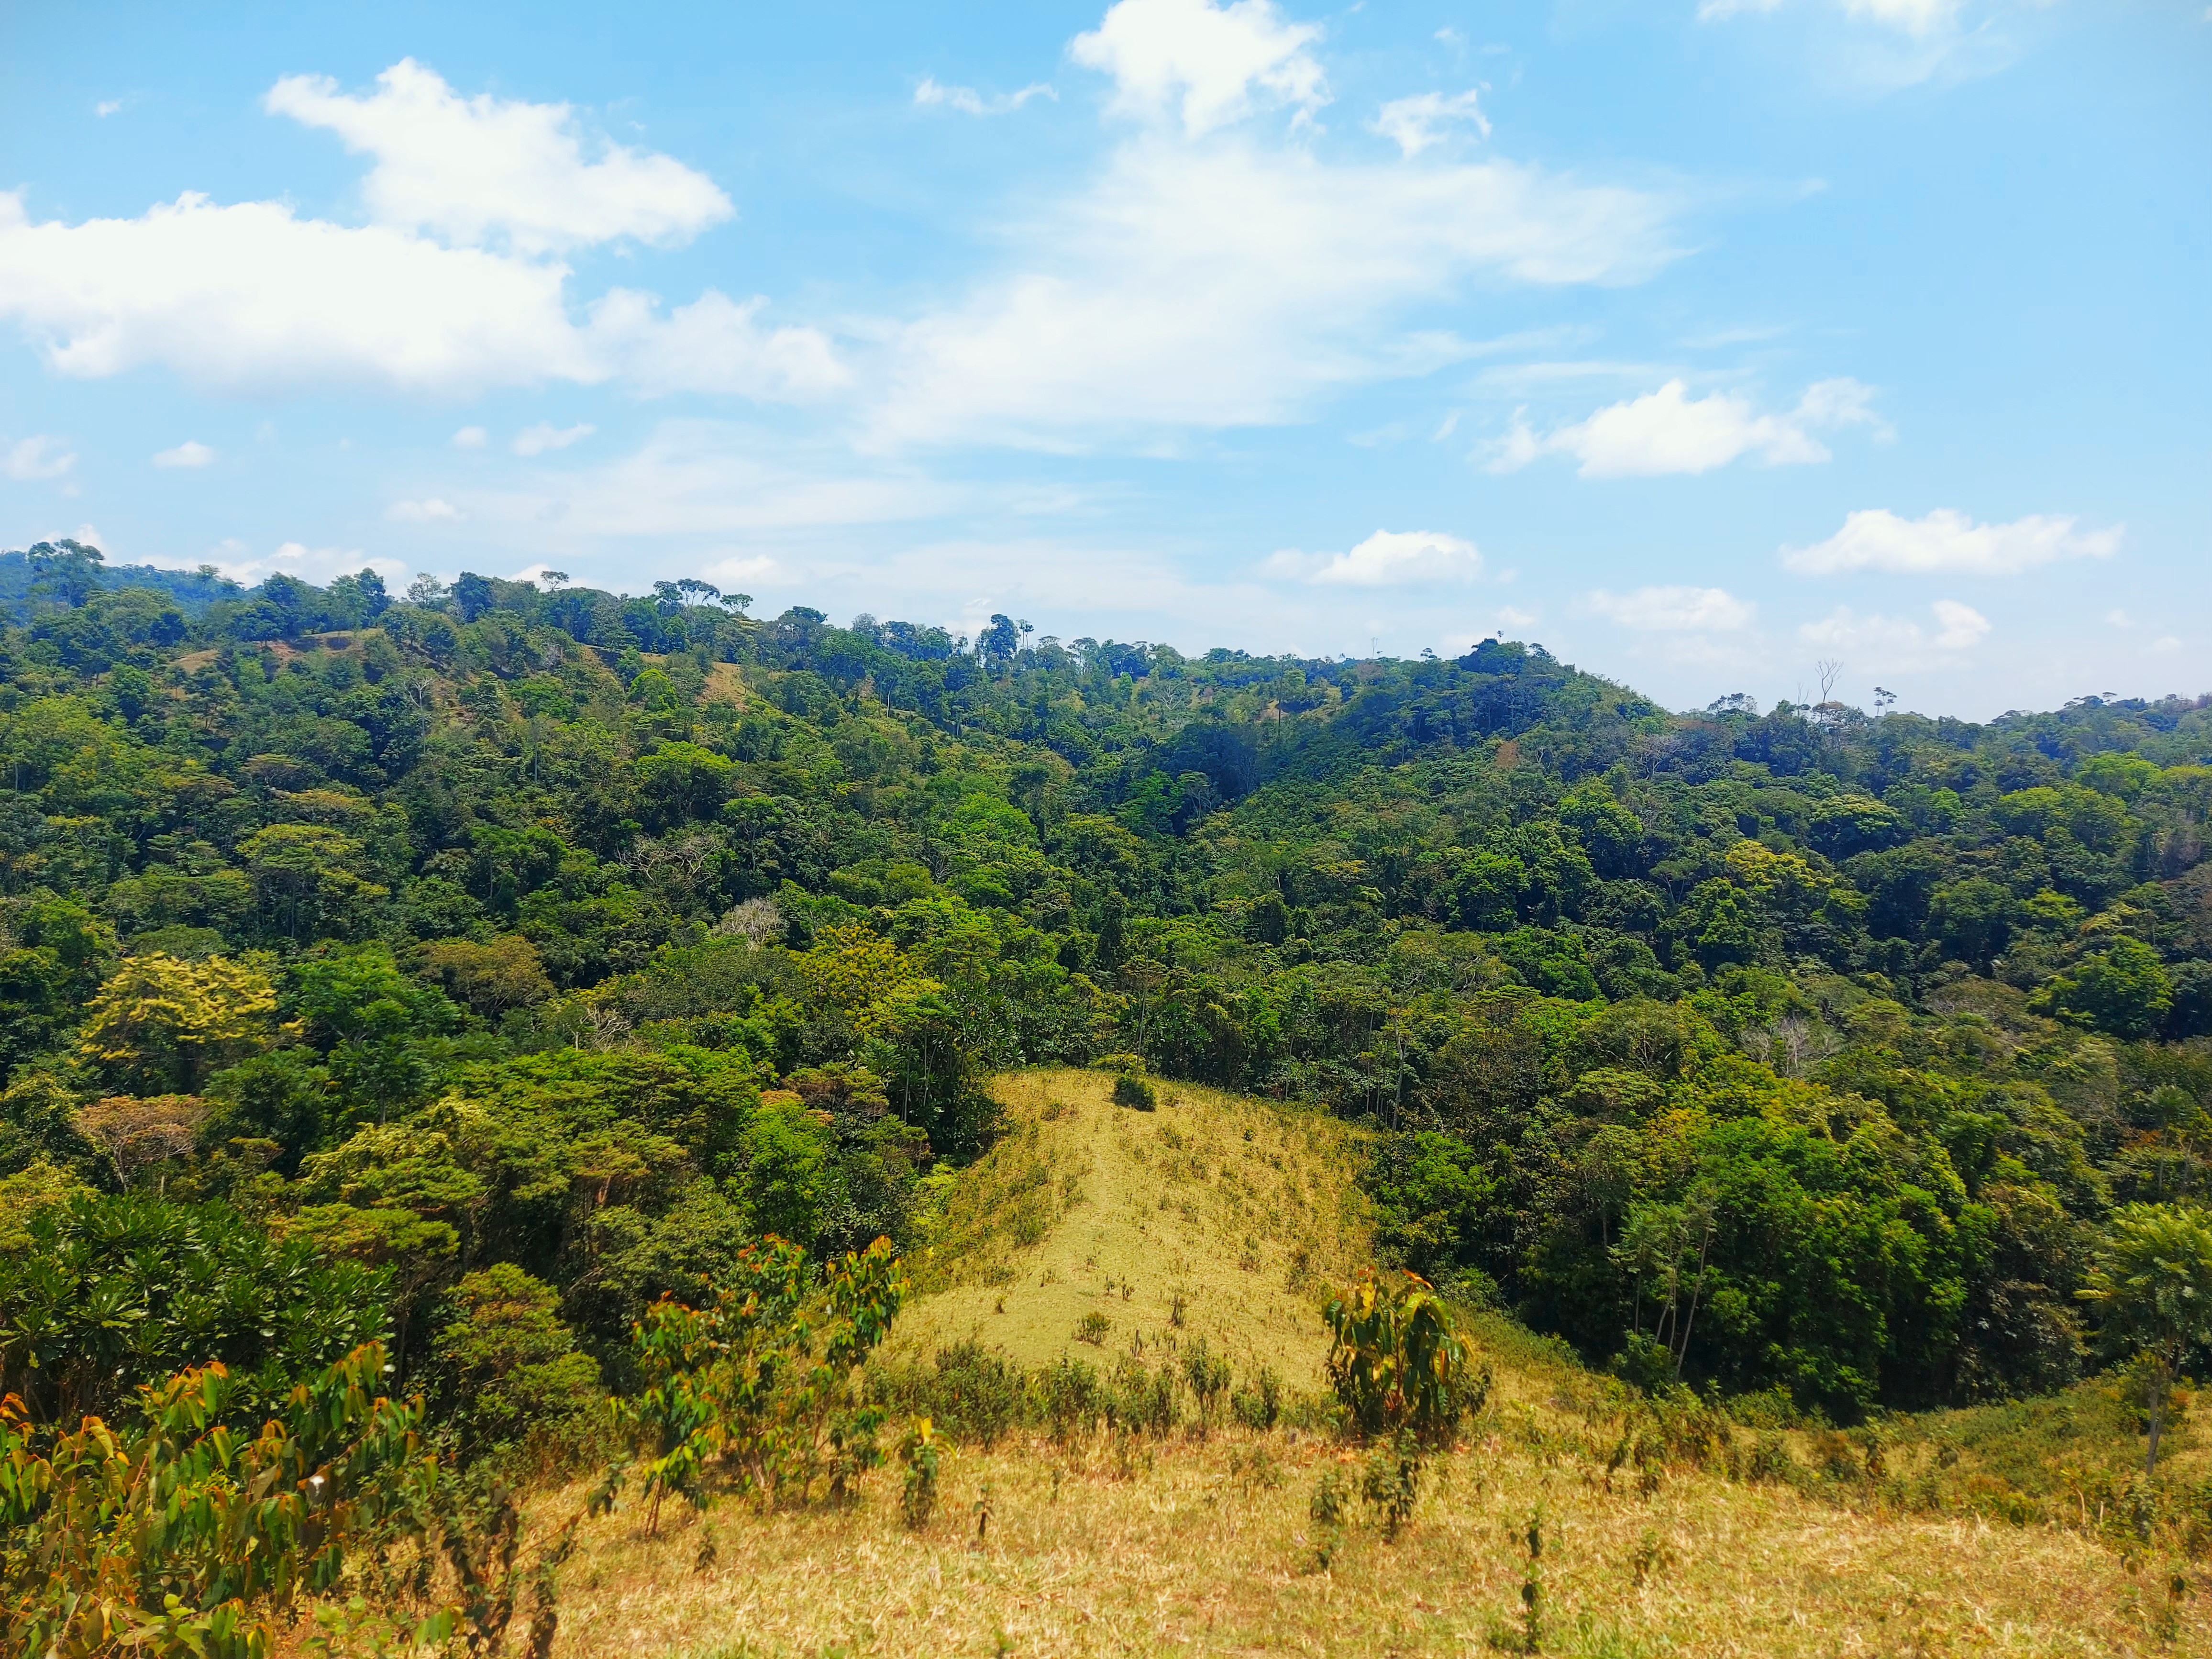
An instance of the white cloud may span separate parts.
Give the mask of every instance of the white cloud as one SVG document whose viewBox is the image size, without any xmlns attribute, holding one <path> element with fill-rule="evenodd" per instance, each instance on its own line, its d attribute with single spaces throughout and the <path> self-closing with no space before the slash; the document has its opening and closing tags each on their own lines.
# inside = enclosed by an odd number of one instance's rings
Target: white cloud
<svg viewBox="0 0 2212 1659">
<path fill-rule="evenodd" d="M 157 452 L 152 458 L 152 464 L 158 469 L 194 469 L 207 466 L 217 459 L 217 452 L 210 447 L 196 441 L 188 440 L 173 447 Z"/>
<path fill-rule="evenodd" d="M 1759 413 L 1747 398 L 1726 392 L 1691 398 L 1682 380 L 1669 380 L 1656 392 L 1602 408 L 1586 419 L 1539 435 L 1517 412 L 1507 434 L 1492 447 L 1489 471 L 1509 472 L 1550 453 L 1577 456 L 1581 477 L 1601 477 L 1703 473 L 1752 454 L 1769 465 L 1825 462 L 1831 453 L 1813 434 L 1815 429 L 1863 423 L 1883 429 L 1870 407 L 1872 390 L 1848 378 L 1820 381 L 1808 388 L 1795 410 L 1784 414 Z"/>
<path fill-rule="evenodd" d="M 1492 129 L 1480 108 L 1478 89 L 1451 95 L 1432 92 L 1389 101 L 1382 106 L 1372 129 L 1398 144 L 1403 155 L 1410 158 L 1442 140 L 1443 128 L 1462 120 L 1473 125 L 1480 137 L 1487 137 Z"/>
<path fill-rule="evenodd" d="M 1287 23 L 1270 0 L 1241 0 L 1223 8 L 1205 0 L 1121 0 L 1108 10 L 1096 31 L 1077 36 L 1068 49 L 1073 61 L 1111 76 L 1117 86 L 1110 107 L 1116 112 L 1149 120 L 1176 113 L 1186 133 L 1194 137 L 1242 118 L 1254 107 L 1255 88 L 1275 105 L 1292 105 L 1304 120 L 1330 99 L 1323 70 L 1306 49 L 1322 33 L 1318 25 Z"/>
<path fill-rule="evenodd" d="M 1391 532 L 1380 529 L 1349 550 L 1333 555 L 1308 555 L 1288 550 L 1271 556 L 1261 568 L 1270 574 L 1297 577 L 1314 583 L 1372 587 L 1471 580 L 1482 574 L 1482 556 L 1474 543 L 1436 531 Z"/>
<path fill-rule="evenodd" d="M 1954 658 L 1978 645 L 1991 630 L 1992 625 L 1984 615 L 1961 602 L 1947 599 L 1936 601 L 1929 608 L 1939 627 L 1932 635 L 1911 619 L 1859 613 L 1840 605 L 1826 617 L 1801 625 L 1797 632 L 1804 642 L 1824 650 L 1872 659 L 1875 668 L 1917 665 L 1934 659 Z"/>
<path fill-rule="evenodd" d="M 1048 83 L 1034 82 L 1013 93 L 987 97 L 970 88 L 939 84 L 932 77 L 925 76 L 915 89 L 914 102 L 918 106 L 946 106 L 978 118 L 1018 112 L 1030 100 L 1040 97 L 1057 100 L 1058 94 Z"/>
<path fill-rule="evenodd" d="M 2125 526 L 2094 531 L 2077 531 L 2077 519 L 2064 515 L 2030 515 L 2006 524 L 1978 524 L 1954 509 L 1936 509 L 1919 520 L 1906 520 L 1883 508 L 1850 512 L 1838 534 L 1813 546 L 1784 550 L 1781 560 L 1787 568 L 1806 575 L 1827 575 L 1869 571 L 1910 574 L 2013 575 L 2057 562 L 2078 558 L 2109 559 L 2118 552 Z"/>
<path fill-rule="evenodd" d="M 435 73 L 408 58 L 383 71 L 372 96 L 343 95 L 328 76 L 289 76 L 278 81 L 264 100 L 268 111 L 336 132 L 349 150 L 376 157 L 362 190 L 372 216 L 380 224 L 432 230 L 461 246 L 497 241 L 525 254 L 549 252 L 628 237 L 658 246 L 680 244 L 735 213 L 728 198 L 709 178 L 668 157 L 605 143 L 599 160 L 586 162 L 570 106 L 460 97 Z"/>
<path fill-rule="evenodd" d="M 945 442 L 981 437 L 1044 447 L 1143 425 L 1214 427 L 1291 420 L 1326 391 L 1382 378 L 1424 374 L 1482 349 L 1443 332 L 1398 330 L 1408 309 L 1446 299 L 1479 274 L 1540 285 L 1638 281 L 1667 262 L 1668 203 L 1647 191 L 1579 181 L 1504 161 L 1463 165 L 1329 164 L 1291 149 L 1224 136 L 1196 146 L 1154 132 L 1119 147 L 1095 182 L 1017 232 L 1018 268 L 983 283 L 963 301 L 896 331 L 888 396 L 872 414 L 873 435 L 884 441 Z"/>
<path fill-rule="evenodd" d="M 301 541 L 286 541 L 264 557 L 254 556 L 249 544 L 235 538 L 226 538 L 209 550 L 204 562 L 213 563 L 222 574 L 251 586 L 273 573 L 292 575 L 320 585 L 337 575 L 370 568 L 392 585 L 407 575 L 409 568 L 400 560 L 368 556 L 362 549 L 331 546 L 311 547 Z"/>
<path fill-rule="evenodd" d="M 518 456 L 532 457 L 549 451 L 566 448 L 594 433 L 597 428 L 588 423 L 580 423 L 566 428 L 556 428 L 549 422 L 541 422 L 519 432 L 512 441 L 512 449 Z"/>
<path fill-rule="evenodd" d="M 738 306 L 713 291 L 662 321 L 651 296 L 618 289 L 596 302 L 582 326 L 571 319 L 562 264 L 442 245 L 402 228 L 352 227 L 297 217 L 288 204 L 264 202 L 220 205 L 191 191 L 137 218 L 32 223 L 19 193 L 0 192 L 0 314 L 22 324 L 58 373 L 99 379 L 156 364 L 221 391 L 247 392 L 351 382 L 408 393 L 459 394 L 560 380 L 589 386 L 632 374 L 644 391 L 693 389 L 775 399 L 811 398 L 840 372 L 828 342 L 811 330 L 763 330 L 755 320 L 760 301 Z M 689 358 L 688 378 L 670 366 Z"/>
<path fill-rule="evenodd" d="M 466 448 L 483 447 L 488 441 L 487 428 L 480 425 L 469 425 L 458 429 L 453 435 L 449 442 L 455 447 Z"/>
<path fill-rule="evenodd" d="M 97 101 L 93 109 L 97 118 L 105 118 L 120 111 L 125 106 L 125 100 L 117 99 Z"/>
<path fill-rule="evenodd" d="M 1720 588 L 1687 586 L 1650 586 L 1622 594 L 1601 589 L 1589 593 L 1586 602 L 1591 610 L 1623 626 L 1638 630 L 1674 633 L 1736 631 L 1750 626 L 1755 617 L 1756 607 Z"/>
<path fill-rule="evenodd" d="M 404 500 L 394 501 L 386 510 L 385 516 L 389 520 L 403 522 L 429 522 L 457 520 L 463 516 L 459 510 L 450 502 L 436 496 L 421 500 Z"/>
<path fill-rule="evenodd" d="M 64 447 L 62 440 L 49 434 L 35 434 L 7 445 L 0 439 L 0 475 L 16 482 L 38 482 L 60 478 L 75 466 L 77 457 Z"/>
</svg>

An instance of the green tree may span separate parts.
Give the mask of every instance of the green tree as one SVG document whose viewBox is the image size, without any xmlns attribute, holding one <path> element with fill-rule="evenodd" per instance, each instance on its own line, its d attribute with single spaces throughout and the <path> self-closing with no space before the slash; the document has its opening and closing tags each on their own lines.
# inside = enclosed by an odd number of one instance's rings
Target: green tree
<svg viewBox="0 0 2212 1659">
<path fill-rule="evenodd" d="M 272 1041 L 277 1002 L 275 986 L 258 965 L 217 956 L 193 963 L 159 952 L 127 959 L 92 1000 L 78 1047 L 82 1054 L 125 1082 L 190 1093 L 210 1065 L 241 1056 Z"/>
<path fill-rule="evenodd" d="M 2135 1357 L 2143 1367 L 2148 1397 L 2146 1474 L 2155 1472 L 2166 1394 L 2192 1352 L 2212 1344 L 2212 1216 L 2198 1207 L 2140 1204 L 2124 1206 L 2115 1216 L 2081 1296 L 2099 1310 L 2100 1338 L 2109 1352 Z"/>
<path fill-rule="evenodd" d="M 2141 1037 L 2158 1029 L 2172 1003 L 2173 985 L 2157 952 L 2140 940 L 2123 937 L 2104 951 L 2086 957 L 2068 972 L 2058 975 L 2035 995 L 2033 1005 L 2121 1037 Z"/>
</svg>

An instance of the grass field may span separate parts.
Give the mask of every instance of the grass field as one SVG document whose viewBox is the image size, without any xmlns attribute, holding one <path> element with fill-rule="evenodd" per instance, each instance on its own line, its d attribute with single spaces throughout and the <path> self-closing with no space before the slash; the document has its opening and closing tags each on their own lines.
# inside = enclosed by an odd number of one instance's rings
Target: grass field
<svg viewBox="0 0 2212 1659">
<path fill-rule="evenodd" d="M 1352 1179 L 1355 1133 L 1328 1115 L 1180 1084 L 1161 1084 L 1159 1109 L 1146 1113 L 1113 1104 L 1109 1075 L 1062 1070 L 1007 1074 L 995 1085 L 1011 1128 L 966 1176 L 948 1206 L 933 1252 L 915 1267 L 924 1295 L 901 1316 L 890 1345 L 892 1357 L 925 1358 L 938 1346 L 971 1336 L 1033 1366 L 1065 1353 L 1161 1352 L 1171 1340 L 1205 1334 L 1242 1373 L 1267 1363 L 1297 1386 L 1313 1387 L 1328 1344 L 1320 1301 L 1369 1257 L 1365 1208 Z M 1108 1322 L 1095 1352 L 1074 1334 L 1091 1313 Z"/>
<path fill-rule="evenodd" d="M 1480 1414 L 1429 1464 L 1412 1522 L 1391 1540 L 1357 1501 L 1335 1530 L 1315 1521 L 1313 1494 L 1332 1470 L 1356 1492 L 1367 1452 L 1310 1429 L 1016 1439 L 946 1456 L 934 1516 L 919 1529 L 902 1523 L 896 1468 L 866 1476 L 851 1506 L 768 1513 L 733 1502 L 647 1535 L 636 1507 L 583 1523 L 562 1586 L 556 1659 L 736 1659 L 741 1656 L 1211 1655 L 1446 1656 L 1528 1650 L 1525 1591 L 1534 1588 L 1538 1650 L 1568 1656 L 2212 1655 L 2212 1603 L 2203 1559 L 2212 1541 L 2212 1461 L 2185 1418 L 2172 1435 L 2169 1513 L 2147 1546 L 2120 1514 L 2141 1443 L 2112 1389 L 2093 1382 L 2057 1398 L 1897 1419 L 1851 1433 L 1748 1429 L 1689 1403 L 1672 1419 L 1507 1319 L 1470 1314 L 1468 1330 L 1495 1381 Z M 939 1346 L 973 1336 L 1034 1367 L 1068 1352 L 1098 1362 L 1206 1334 L 1240 1370 L 1272 1364 L 1291 1388 L 1318 1394 L 1325 1343 L 1319 1299 L 1365 1260 L 1369 1233 L 1353 1181 L 1357 1133 L 1324 1115 L 1170 1084 L 1153 1114 L 1114 1106 L 1108 1077 L 1062 1070 L 1001 1079 L 1011 1131 L 953 1192 L 892 1343 L 894 1364 L 924 1364 Z M 581 1485 L 533 1505 L 538 1529 L 576 1512 Z M 1091 1312 L 1110 1322 L 1095 1351 L 1074 1334 Z M 1530 1517 L 1540 1517 L 1541 1559 L 1528 1552 Z"/>
</svg>

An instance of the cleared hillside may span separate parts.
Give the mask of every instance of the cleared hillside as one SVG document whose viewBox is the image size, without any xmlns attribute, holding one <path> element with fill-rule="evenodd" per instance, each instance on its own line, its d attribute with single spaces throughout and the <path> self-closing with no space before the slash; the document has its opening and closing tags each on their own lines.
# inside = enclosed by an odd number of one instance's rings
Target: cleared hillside
<svg viewBox="0 0 2212 1659">
<path fill-rule="evenodd" d="M 1179 1083 L 1158 1085 L 1158 1109 L 1146 1112 L 1114 1104 L 1110 1075 L 1060 1068 L 1006 1074 L 993 1085 L 1011 1130 L 952 1189 L 930 1249 L 917 1264 L 920 1295 L 899 1318 L 891 1354 L 925 1358 L 939 1346 L 971 1337 L 1034 1366 L 1066 1353 L 1160 1355 L 1178 1340 L 1204 1334 L 1243 1375 L 1270 1364 L 1292 1389 L 1315 1388 L 1328 1339 L 1319 1313 L 1322 1297 L 1370 1258 L 1366 1207 L 1353 1178 L 1357 1132 L 1324 1114 Z M 1092 1344 L 1076 1335 L 1086 1316 L 1108 1322 Z"/>
</svg>

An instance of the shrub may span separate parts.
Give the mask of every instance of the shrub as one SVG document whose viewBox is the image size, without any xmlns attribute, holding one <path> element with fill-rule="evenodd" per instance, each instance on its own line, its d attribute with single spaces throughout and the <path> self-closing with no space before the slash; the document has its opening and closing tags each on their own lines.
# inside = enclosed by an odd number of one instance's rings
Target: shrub
<svg viewBox="0 0 2212 1659">
<path fill-rule="evenodd" d="M 1111 1328 L 1111 1322 L 1101 1312 L 1094 1310 L 1085 1313 L 1078 1323 L 1074 1332 L 1075 1340 L 1094 1346 L 1102 1346 Z"/>
<path fill-rule="evenodd" d="M 1270 1366 L 1262 1365 L 1249 1388 L 1238 1389 L 1231 1396 L 1231 1413 L 1245 1426 L 1261 1431 L 1272 1430 L 1280 1419 L 1283 1402 L 1280 1379 Z"/>
<path fill-rule="evenodd" d="M 711 1308 L 696 1310 L 664 1297 L 636 1328 L 633 1343 L 645 1388 L 618 1407 L 619 1420 L 631 1433 L 656 1528 L 660 1502 L 672 1492 L 703 1508 L 710 1474 L 726 1474 L 742 1490 L 769 1498 L 787 1492 L 803 1498 L 826 1476 L 832 1498 L 840 1495 L 853 1474 L 881 1461 L 874 1441 L 883 1413 L 872 1406 L 848 1407 L 850 1376 L 886 1334 L 906 1292 L 904 1269 L 884 1239 L 817 1271 L 799 1247 L 773 1237 L 742 1251 Z M 620 1485 L 620 1469 L 610 1476 L 610 1492 Z"/>
<path fill-rule="evenodd" d="M 1328 1376 L 1354 1426 L 1368 1435 L 1406 1428 L 1428 1437 L 1447 1431 L 1468 1409 L 1479 1410 L 1489 1386 L 1488 1372 L 1473 1377 L 1469 1356 L 1446 1304 L 1425 1281 L 1408 1273 L 1382 1282 L 1369 1273 L 1329 1302 L 1324 1313 L 1335 1338 L 1327 1364 Z"/>
<path fill-rule="evenodd" d="M 1064 1443 L 1107 1414 L 1108 1395 L 1100 1385 L 1097 1370 L 1086 1363 L 1063 1356 L 1036 1377 L 1036 1385 L 1042 1413 L 1054 1438 Z"/>
<path fill-rule="evenodd" d="M 1210 1427 L 1216 1403 L 1231 1382 L 1231 1370 L 1226 1359 L 1213 1353 L 1207 1340 L 1202 1335 L 1187 1347 L 1183 1354 L 1185 1376 L 1198 1405 L 1201 1428 Z"/>
<path fill-rule="evenodd" d="M 1125 1354 L 1118 1363 L 1111 1380 L 1108 1414 L 1117 1427 L 1162 1436 L 1172 1431 L 1179 1419 L 1181 1404 L 1177 1378 L 1165 1365 L 1154 1371 L 1132 1356 Z"/>
<path fill-rule="evenodd" d="M 1157 1091 L 1152 1085 L 1145 1079 L 1131 1073 L 1124 1073 L 1116 1077 L 1111 1095 L 1115 1104 L 1141 1111 L 1149 1112 L 1155 1110 L 1158 1103 Z"/>
<path fill-rule="evenodd" d="M 0 1531 L 7 1539 L 5 1595 L 0 1595 L 0 1650 L 21 1654 L 88 1654 L 129 1649 L 156 1659 L 243 1659 L 270 1651 L 295 1594 L 331 1583 L 353 1545 L 390 1523 L 404 1528 L 424 1512 L 435 1465 L 420 1449 L 421 1402 L 398 1403 L 375 1393 L 386 1370 L 384 1349 L 369 1342 L 289 1394 L 252 1439 L 225 1426 L 240 1414 L 239 1384 L 220 1363 L 185 1370 L 141 1390 L 137 1421 L 113 1428 L 95 1417 L 49 1442 L 29 1426 L 13 1396 L 0 1402 Z M 436 1614 L 415 1633 L 417 1642 L 434 1645 L 454 1632 L 451 1611 Z"/>
<path fill-rule="evenodd" d="M 1001 1353 L 986 1349 L 972 1339 L 939 1351 L 935 1358 L 936 1375 L 930 1390 L 932 1419 L 945 1432 L 963 1440 L 973 1440 L 988 1449 L 1020 1419 L 1024 1382 L 1021 1371 Z"/>
</svg>

